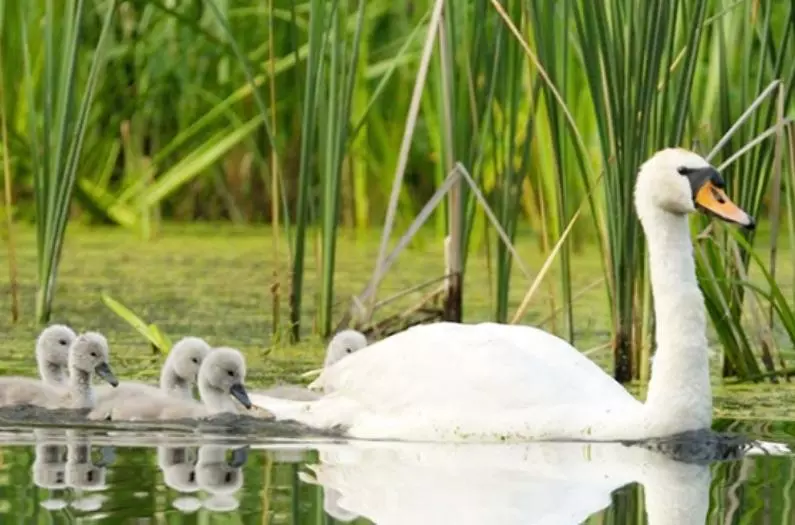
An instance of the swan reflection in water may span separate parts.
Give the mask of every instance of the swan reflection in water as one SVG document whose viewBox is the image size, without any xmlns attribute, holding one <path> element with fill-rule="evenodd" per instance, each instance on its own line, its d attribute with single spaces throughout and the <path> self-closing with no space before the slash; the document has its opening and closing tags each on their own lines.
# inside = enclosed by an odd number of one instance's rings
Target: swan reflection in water
<svg viewBox="0 0 795 525">
<path fill-rule="evenodd" d="M 75 498 L 70 501 L 54 497 L 41 502 L 42 507 L 50 511 L 62 510 L 69 506 L 81 512 L 99 512 L 108 497 L 100 492 L 110 488 L 106 482 L 107 467 L 114 461 L 113 446 L 93 446 L 89 435 L 75 430 L 45 429 L 32 432 L 35 440 L 35 457 L 32 470 L 34 484 L 42 488 L 52 490 L 75 489 Z M 171 503 L 175 508 L 183 512 L 194 512 L 203 507 L 214 512 L 228 512 L 238 509 L 239 502 L 235 495 L 243 486 L 243 467 L 248 457 L 248 447 L 209 444 L 197 446 L 157 446 L 158 466 L 162 472 L 165 485 L 182 494 Z M 200 491 L 207 493 L 204 499 L 191 495 Z M 99 458 L 93 457 L 99 450 Z"/>
<path fill-rule="evenodd" d="M 577 524 L 610 505 L 612 492 L 628 484 L 638 483 L 643 486 L 647 517 L 649 525 L 703 525 L 707 518 L 711 477 L 709 459 L 725 458 L 727 454 L 712 450 L 696 450 L 692 445 L 656 443 L 652 446 L 629 446 L 619 443 L 599 443 L 455 444 L 360 442 L 317 446 L 319 461 L 308 467 L 312 474 L 303 476 L 303 480 L 322 486 L 326 512 L 337 520 L 350 521 L 361 516 L 379 525 L 456 523 L 461 524 Z M 740 457 L 743 452 L 737 451 L 733 457 Z"/>
<path fill-rule="evenodd" d="M 577 524 L 611 505 L 611 494 L 630 483 L 642 484 L 648 523 L 652 525 L 694 525 L 706 522 L 709 507 L 710 465 L 715 460 L 739 458 L 756 451 L 736 444 L 727 447 L 713 442 L 701 442 L 697 439 L 628 446 L 620 443 L 443 444 L 356 441 L 255 445 L 250 448 L 267 450 L 276 460 L 300 462 L 314 450 L 319 458 L 301 474 L 302 479 L 322 487 L 325 511 L 343 523 L 362 516 L 378 525 L 455 523 L 460 524 Z M 215 513 L 240 509 L 238 495 L 244 484 L 242 468 L 248 457 L 248 446 L 148 440 L 148 447 L 157 447 L 158 464 L 166 485 L 180 493 L 170 506 L 188 514 L 204 508 Z M 93 459 L 90 438 L 75 431 L 46 431 L 36 433 L 36 456 L 33 468 L 34 483 L 48 489 L 74 488 L 77 496 L 88 495 L 72 501 L 48 500 L 41 505 L 55 510 L 69 505 L 81 511 L 102 512 L 107 463 L 106 447 Z M 114 446 L 146 446 L 139 435 L 126 441 L 114 436 Z"/>
</svg>

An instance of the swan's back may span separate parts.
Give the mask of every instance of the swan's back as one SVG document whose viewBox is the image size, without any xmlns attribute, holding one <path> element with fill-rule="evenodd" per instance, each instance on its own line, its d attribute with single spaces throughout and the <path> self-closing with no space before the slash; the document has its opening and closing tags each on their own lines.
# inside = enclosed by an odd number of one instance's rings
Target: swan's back
<svg viewBox="0 0 795 525">
<path fill-rule="evenodd" d="M 464 405 L 473 410 L 500 410 L 597 402 L 606 403 L 638 403 L 630 394 L 595 364 L 562 339 L 533 327 L 485 323 L 473 325 L 449 323 L 416 326 L 378 342 L 346 358 L 324 372 L 319 385 L 333 390 L 341 396 L 354 398 L 367 406 L 380 412 L 426 407 L 458 409 Z"/>
<path fill-rule="evenodd" d="M 330 393 L 315 401 L 300 402 L 262 396 L 251 397 L 254 404 L 272 414 L 278 420 L 292 420 L 317 428 L 344 428 L 351 437 L 435 440 L 512 440 L 543 439 L 563 435 L 597 439 L 620 428 L 631 438 L 637 425 L 626 426 L 626 421 L 639 417 L 643 405 L 595 364 L 562 339 L 535 328 L 487 323 L 473 325 L 439 323 L 417 326 L 373 344 L 328 368 L 316 382 L 317 386 Z"/>
</svg>

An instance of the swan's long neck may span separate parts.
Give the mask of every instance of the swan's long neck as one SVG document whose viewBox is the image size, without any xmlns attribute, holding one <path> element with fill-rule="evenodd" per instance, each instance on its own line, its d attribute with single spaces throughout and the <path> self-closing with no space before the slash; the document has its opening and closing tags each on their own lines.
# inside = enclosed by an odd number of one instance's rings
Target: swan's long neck
<svg viewBox="0 0 795 525">
<path fill-rule="evenodd" d="M 664 435 L 711 426 L 712 402 L 710 383 L 704 300 L 698 285 L 687 216 L 673 214 L 656 208 L 641 215 L 649 249 L 651 282 L 656 323 L 656 339 L 657 345 L 645 407 L 646 421 L 654 434 Z"/>
</svg>

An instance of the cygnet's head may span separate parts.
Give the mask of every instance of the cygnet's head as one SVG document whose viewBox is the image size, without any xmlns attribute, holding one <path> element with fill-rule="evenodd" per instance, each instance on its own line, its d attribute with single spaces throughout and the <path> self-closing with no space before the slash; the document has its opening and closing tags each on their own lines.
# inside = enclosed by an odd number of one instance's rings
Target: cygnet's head
<svg viewBox="0 0 795 525">
<path fill-rule="evenodd" d="M 210 353 L 212 349 L 208 343 L 202 339 L 197 337 L 185 337 L 177 342 L 172 348 L 167 359 L 167 363 L 178 377 L 184 381 L 191 384 L 196 383 L 199 370 L 206 356 Z"/>
<path fill-rule="evenodd" d="M 685 215 L 698 210 L 712 215 L 725 221 L 734 223 L 752 230 L 755 225 L 753 219 L 729 199 L 724 190 L 725 182 L 717 170 L 698 154 L 679 148 L 670 148 L 659 151 L 641 166 L 635 188 L 635 203 L 638 215 L 642 221 L 660 210 L 676 215 Z"/>
<path fill-rule="evenodd" d="M 336 363 L 345 357 L 353 353 L 366 347 L 368 344 L 366 337 L 362 333 L 355 330 L 348 329 L 337 333 L 331 340 L 328 345 L 324 363 L 324 367 L 329 367 Z"/>
<path fill-rule="evenodd" d="M 207 392 L 212 391 L 226 395 L 231 395 L 245 407 L 249 410 L 252 405 L 244 386 L 246 371 L 245 359 L 238 350 L 227 347 L 221 347 L 213 350 L 207 355 L 200 369 L 198 383 L 202 398 L 206 400 Z"/>
<path fill-rule="evenodd" d="M 118 386 L 118 381 L 113 373 L 109 363 L 109 347 L 106 338 L 102 335 L 96 332 L 86 332 L 78 336 L 70 347 L 69 356 L 69 368 L 89 374 L 95 373 L 114 387 Z"/>
<path fill-rule="evenodd" d="M 68 364 L 69 348 L 78 335 L 68 326 L 55 324 L 46 328 L 41 332 L 36 341 L 36 358 L 40 369 L 55 371 L 65 374 Z"/>
</svg>

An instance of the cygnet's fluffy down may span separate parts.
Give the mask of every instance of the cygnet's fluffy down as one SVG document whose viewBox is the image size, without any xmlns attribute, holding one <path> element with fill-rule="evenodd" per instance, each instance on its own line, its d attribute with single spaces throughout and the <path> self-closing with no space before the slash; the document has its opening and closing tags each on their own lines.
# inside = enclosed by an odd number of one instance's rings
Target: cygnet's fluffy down
<svg viewBox="0 0 795 525">
<path fill-rule="evenodd" d="M 0 378 L 0 406 L 34 405 L 49 408 L 66 408 L 77 409 L 92 408 L 94 404 L 94 396 L 91 383 L 94 373 L 112 385 L 119 384 L 109 365 L 109 350 L 106 338 L 97 332 L 87 332 L 77 337 L 69 348 L 69 380 L 67 386 L 52 386 L 34 378 L 22 377 L 12 377 Z"/>
<path fill-rule="evenodd" d="M 69 326 L 56 324 L 43 329 L 37 339 L 35 352 L 39 374 L 43 382 L 52 386 L 66 386 L 68 381 L 68 370 L 69 348 L 78 335 Z"/>
<path fill-rule="evenodd" d="M 246 371 L 245 360 L 238 350 L 223 347 L 211 351 L 203 361 L 198 374 L 198 386 L 202 402 L 170 397 L 159 391 L 153 395 L 143 395 L 130 399 L 118 399 L 114 402 L 103 404 L 102 411 L 95 410 L 89 415 L 89 419 L 140 421 L 171 420 L 188 418 L 195 419 L 222 413 L 242 413 L 241 407 L 250 408 L 251 404 L 244 386 Z"/>
<path fill-rule="evenodd" d="M 322 371 L 334 365 L 341 360 L 350 355 L 366 347 L 368 344 L 366 337 L 362 333 L 355 330 L 348 329 L 337 333 L 331 340 L 327 348 Z M 257 393 L 257 395 L 300 401 L 311 401 L 320 398 L 321 394 L 304 387 L 295 385 L 280 385 Z M 326 391 L 322 393 L 330 393 Z"/>
<path fill-rule="evenodd" d="M 96 411 L 107 411 L 105 403 L 115 403 L 117 399 L 128 400 L 141 395 L 150 396 L 162 394 L 181 399 L 193 399 L 193 386 L 197 381 L 198 371 L 204 359 L 212 349 L 206 341 L 197 337 L 185 337 L 177 342 L 169 353 L 162 367 L 159 386 L 152 385 L 135 381 L 125 381 L 115 388 L 109 388 L 104 385 L 97 388 L 97 398 Z"/>
</svg>

